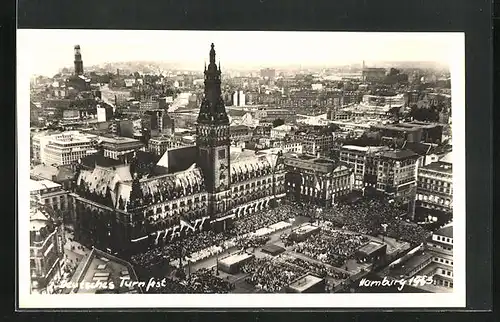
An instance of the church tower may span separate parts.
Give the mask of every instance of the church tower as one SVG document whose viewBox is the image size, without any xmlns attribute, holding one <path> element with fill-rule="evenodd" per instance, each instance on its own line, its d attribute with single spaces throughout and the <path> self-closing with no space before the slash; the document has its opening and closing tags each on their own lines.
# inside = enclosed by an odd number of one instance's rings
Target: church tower
<svg viewBox="0 0 500 322">
<path fill-rule="evenodd" d="M 83 75 L 83 63 L 80 50 L 80 45 L 76 45 L 74 48 L 74 71 L 75 75 Z"/>
<path fill-rule="evenodd" d="M 209 66 L 205 66 L 204 77 L 205 90 L 197 120 L 196 133 L 197 156 L 198 164 L 202 170 L 205 178 L 205 183 L 208 194 L 208 213 L 214 217 L 223 217 L 230 209 L 230 143 L 229 122 L 221 92 L 221 73 L 220 64 L 216 66 L 214 44 L 211 44 Z"/>
</svg>

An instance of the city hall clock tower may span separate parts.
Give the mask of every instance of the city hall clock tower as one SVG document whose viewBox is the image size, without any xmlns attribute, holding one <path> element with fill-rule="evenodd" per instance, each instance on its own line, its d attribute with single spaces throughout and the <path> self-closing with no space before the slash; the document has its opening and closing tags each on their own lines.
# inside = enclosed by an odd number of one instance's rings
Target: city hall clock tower
<svg viewBox="0 0 500 322">
<path fill-rule="evenodd" d="M 216 66 L 214 44 L 211 44 L 209 63 L 208 67 L 205 65 L 204 78 L 204 84 L 205 86 L 204 95 L 197 120 L 196 133 L 197 156 L 198 164 L 202 170 L 205 178 L 205 183 L 208 194 L 208 213 L 213 217 L 224 217 L 230 210 L 230 143 L 229 120 L 221 93 L 221 73 L 220 64 Z"/>
</svg>

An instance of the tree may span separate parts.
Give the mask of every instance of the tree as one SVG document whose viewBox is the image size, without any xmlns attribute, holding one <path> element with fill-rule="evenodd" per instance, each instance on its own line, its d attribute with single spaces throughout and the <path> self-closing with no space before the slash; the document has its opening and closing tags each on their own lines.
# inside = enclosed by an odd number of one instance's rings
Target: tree
<svg viewBox="0 0 500 322">
<path fill-rule="evenodd" d="M 273 122 L 273 128 L 286 124 L 285 123 L 283 119 L 278 119 L 280 118 L 276 119 Z"/>
</svg>

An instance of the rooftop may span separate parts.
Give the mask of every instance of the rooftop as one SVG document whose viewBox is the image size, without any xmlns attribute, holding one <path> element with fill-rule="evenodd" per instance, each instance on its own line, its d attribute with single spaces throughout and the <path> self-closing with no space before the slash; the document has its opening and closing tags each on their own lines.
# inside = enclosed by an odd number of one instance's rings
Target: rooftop
<svg viewBox="0 0 500 322">
<path fill-rule="evenodd" d="M 42 227 L 46 227 L 48 222 L 49 222 L 49 215 L 42 210 L 40 209 L 32 209 L 30 216 L 30 231 L 39 231 Z"/>
<path fill-rule="evenodd" d="M 429 164 L 421 168 L 424 169 L 441 172 L 451 174 L 452 172 L 452 166 L 450 163 L 440 162 L 442 161 L 438 161 Z"/>
<path fill-rule="evenodd" d="M 434 235 L 445 236 L 443 237 L 453 238 L 453 226 L 451 225 L 446 227 L 441 228 L 435 232 L 434 231 Z"/>
<path fill-rule="evenodd" d="M 285 250 L 284 248 L 279 246 L 275 244 L 266 244 L 266 245 L 262 247 L 262 250 L 272 254 L 278 254 L 284 252 Z"/>
<path fill-rule="evenodd" d="M 299 292 L 302 292 L 319 283 L 323 281 L 323 279 L 315 276 L 313 275 L 308 275 L 310 274 L 303 276 L 296 280 L 292 282 L 289 286 L 290 288 Z"/>
<path fill-rule="evenodd" d="M 125 261 L 100 250 L 93 248 L 89 255 L 83 260 L 77 268 L 73 276 L 71 283 L 91 283 L 95 284 L 99 281 L 102 285 L 108 285 L 112 281 L 115 287 L 113 290 L 118 293 L 140 293 L 143 291 L 138 287 L 120 287 L 121 281 L 126 279 L 128 280 L 137 281 L 137 276 L 131 264 Z M 75 289 L 74 293 L 95 293 L 100 292 L 97 290 L 106 291 L 105 287 L 98 288 L 88 287 L 81 287 Z"/>
<path fill-rule="evenodd" d="M 274 128 L 273 129 L 273 130 L 284 131 L 292 131 L 294 128 L 292 126 L 285 124 L 278 126 Z"/>
<path fill-rule="evenodd" d="M 343 148 L 341 149 L 353 150 L 355 151 L 366 152 L 368 151 L 370 147 L 367 146 L 367 147 L 351 145 L 345 145 L 341 147 Z"/>
<path fill-rule="evenodd" d="M 254 255 L 246 253 L 247 252 L 242 252 L 242 253 L 231 255 L 225 258 L 219 260 L 219 262 L 228 266 L 238 263 L 254 256 Z"/>
<path fill-rule="evenodd" d="M 408 150 L 394 150 L 392 151 L 386 151 L 380 152 L 380 156 L 387 158 L 400 160 L 405 159 L 417 157 L 418 155 L 412 151 Z"/>
<path fill-rule="evenodd" d="M 404 149 L 407 149 L 412 151 L 418 154 L 419 155 L 426 155 L 430 153 L 432 146 L 431 144 L 416 142 L 405 142 L 403 146 Z"/>
<path fill-rule="evenodd" d="M 249 128 L 248 126 L 242 125 L 231 125 L 230 127 L 230 131 L 233 130 L 248 130 Z"/>
<path fill-rule="evenodd" d="M 384 129 L 400 131 L 416 131 L 420 128 L 418 126 L 414 126 L 402 123 L 397 123 L 399 124 L 375 124 L 371 126 L 375 129 Z"/>
<path fill-rule="evenodd" d="M 49 180 L 44 179 L 42 180 L 36 180 L 30 179 L 30 192 L 38 191 L 48 189 L 61 187 L 61 185 Z"/>
<path fill-rule="evenodd" d="M 30 175 L 44 178 L 45 179 L 51 179 L 58 174 L 58 168 L 53 166 L 45 165 L 41 164 L 33 167 L 30 171 Z"/>
<path fill-rule="evenodd" d="M 439 145 L 432 148 L 431 153 L 439 155 L 447 156 L 445 155 L 452 151 L 452 146 L 450 145 Z"/>
<path fill-rule="evenodd" d="M 180 147 L 167 150 L 163 155 L 156 163 L 156 165 L 168 169 L 170 173 L 174 172 L 183 171 L 189 168 L 196 160 L 196 153 L 197 151 L 196 146 L 187 146 L 185 147 Z"/>
<path fill-rule="evenodd" d="M 433 257 L 430 253 L 422 252 L 420 253 L 416 253 L 416 254 L 412 256 L 400 265 L 391 269 L 390 274 L 391 276 L 396 277 L 406 276 L 408 274 L 420 265 L 426 262 L 431 258 Z"/>
<path fill-rule="evenodd" d="M 310 224 L 306 223 L 294 229 L 293 228 L 293 232 L 297 234 L 305 234 L 309 232 L 318 230 L 319 228 L 320 227 L 316 226 Z"/>
<path fill-rule="evenodd" d="M 97 165 L 104 167 L 108 167 L 117 166 L 123 164 L 118 160 L 113 159 L 106 157 L 105 158 L 102 151 L 100 152 L 88 155 L 82 158 L 81 161 L 82 165 L 83 165 L 89 168 L 93 168 Z"/>
<path fill-rule="evenodd" d="M 367 254 L 371 254 L 381 248 L 385 246 L 385 244 L 374 242 L 372 241 L 367 244 L 361 247 L 358 251 Z"/>
<path fill-rule="evenodd" d="M 121 143 L 141 143 L 140 141 L 136 139 L 119 136 L 99 136 L 99 140 L 100 140 L 106 143 L 118 144 Z"/>
<path fill-rule="evenodd" d="M 231 162 L 237 162 L 245 159 L 254 158 L 256 157 L 256 151 L 254 150 L 247 149 L 231 148 L 230 151 L 230 156 Z"/>
</svg>

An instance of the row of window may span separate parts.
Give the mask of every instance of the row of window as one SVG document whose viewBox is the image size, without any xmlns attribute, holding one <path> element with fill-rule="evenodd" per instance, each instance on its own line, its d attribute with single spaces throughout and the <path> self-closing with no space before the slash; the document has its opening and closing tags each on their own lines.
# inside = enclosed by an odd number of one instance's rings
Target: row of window
<svg viewBox="0 0 500 322">
<path fill-rule="evenodd" d="M 431 185 L 427 184 L 423 184 L 419 182 L 417 185 L 420 189 L 421 188 L 428 190 L 435 191 L 447 194 L 451 194 L 452 192 L 452 190 L 447 188 L 438 187 Z"/>
<path fill-rule="evenodd" d="M 424 183 L 429 183 L 429 184 L 447 187 L 451 186 L 452 184 L 448 182 L 442 180 L 438 180 L 426 178 L 421 178 L 423 177 L 419 176 L 418 181 Z"/>
<path fill-rule="evenodd" d="M 194 204 L 198 204 L 201 199 L 201 202 L 205 202 L 207 199 L 205 195 L 204 195 L 200 197 L 196 197 L 193 199 L 184 200 L 177 202 L 179 203 L 173 203 L 162 206 L 156 207 L 153 211 L 157 214 L 164 212 L 168 212 L 168 211 L 180 208 L 187 206 L 191 206 L 194 202 Z"/>
<path fill-rule="evenodd" d="M 454 242 L 453 241 L 453 239 L 451 238 L 446 237 L 442 236 L 436 235 L 436 240 L 445 242 L 450 243 Z"/>
<path fill-rule="evenodd" d="M 272 182 L 272 178 L 268 178 L 267 180 L 265 179 L 255 181 L 251 183 L 248 183 L 244 185 L 240 185 L 236 187 L 233 187 L 233 192 L 242 191 L 245 189 L 253 188 L 256 186 L 260 186 L 266 184 L 271 184 Z"/>
<path fill-rule="evenodd" d="M 433 203 L 429 203 L 422 201 L 420 203 L 421 207 L 423 207 L 429 209 L 434 209 L 447 212 L 450 211 L 453 207 L 452 203 L 447 206 L 443 205 L 444 206 L 437 205 Z"/>
<path fill-rule="evenodd" d="M 434 257 L 434 261 L 436 262 L 445 264 L 453 266 L 453 261 L 448 260 L 438 257 Z"/>
<path fill-rule="evenodd" d="M 451 277 L 453 276 L 452 271 L 451 271 L 444 269 L 438 269 L 438 272 L 442 274 L 443 275 Z"/>
<path fill-rule="evenodd" d="M 446 287 L 453 288 L 453 282 L 443 280 L 439 279 L 435 279 L 434 281 L 434 285 L 442 286 Z"/>
<path fill-rule="evenodd" d="M 448 198 L 442 198 L 438 196 L 419 194 L 421 193 L 417 194 L 417 200 L 435 203 L 440 205 L 449 206 L 452 204 L 452 200 Z"/>
<path fill-rule="evenodd" d="M 451 175 L 447 173 L 443 173 L 432 171 L 428 171 L 425 169 L 419 169 L 419 175 L 426 175 L 439 178 L 452 179 L 452 175 Z"/>
</svg>

